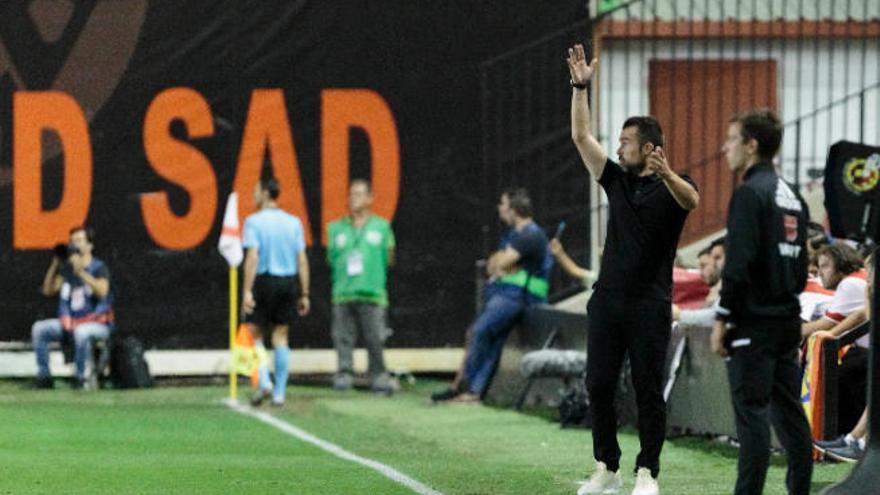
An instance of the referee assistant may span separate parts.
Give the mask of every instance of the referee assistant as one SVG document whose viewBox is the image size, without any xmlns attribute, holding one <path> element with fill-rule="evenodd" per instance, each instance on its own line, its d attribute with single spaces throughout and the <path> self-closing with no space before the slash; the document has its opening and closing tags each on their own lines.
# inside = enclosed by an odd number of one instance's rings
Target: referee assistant
<svg viewBox="0 0 880 495">
<path fill-rule="evenodd" d="M 743 181 L 731 198 L 728 214 L 726 259 L 723 271 L 720 306 L 711 338 L 712 351 L 728 359 L 727 367 L 740 444 L 737 479 L 735 493 L 741 495 L 762 493 L 769 461 L 770 421 L 785 450 L 788 462 L 786 481 L 789 495 L 805 495 L 809 493 L 812 470 L 810 430 L 799 397 L 800 372 L 797 359 L 801 328 L 799 296 L 806 284 L 808 260 L 806 245 L 808 214 L 807 206 L 793 188 L 777 175 L 772 160 L 780 148 L 783 128 L 777 116 L 768 111 L 754 111 L 731 119 L 723 149 L 731 170 L 743 174 Z"/>
<path fill-rule="evenodd" d="M 604 253 L 595 291 L 588 305 L 587 386 L 590 395 L 593 419 L 593 450 L 597 465 L 591 479 L 579 489 L 579 495 L 617 493 L 623 484 L 618 470 L 621 452 L 616 436 L 617 420 L 614 407 L 614 399 L 624 356 L 629 355 L 638 408 L 638 426 L 641 451 L 636 459 L 635 495 L 653 495 L 659 492 L 657 478 L 660 468 L 660 454 L 665 437 L 666 407 L 662 392 L 663 367 L 671 331 L 672 268 L 678 242 L 687 214 L 699 204 L 699 195 L 691 179 L 672 171 L 662 150 L 664 139 L 659 123 L 653 117 L 631 117 L 623 124 L 618 151 L 619 165 L 611 160 L 591 132 L 586 87 L 598 62 L 587 65 L 581 44 L 570 49 L 568 60 L 573 90 L 571 107 L 572 137 L 585 166 L 606 192 L 609 206 L 609 215 Z"/>
<path fill-rule="evenodd" d="M 263 179 L 255 188 L 254 199 L 259 211 L 247 217 L 243 232 L 243 245 L 247 252 L 244 265 L 243 312 L 254 330 L 256 347 L 259 354 L 265 355 L 263 336 L 271 329 L 272 344 L 274 349 L 275 381 L 274 388 L 270 378 L 267 364 L 264 359 L 259 368 L 259 389 L 250 402 L 256 406 L 272 395 L 272 405 L 279 406 L 284 403 L 289 361 L 288 332 L 290 322 L 293 317 L 294 301 L 298 314 L 303 316 L 309 313 L 309 268 L 305 250 L 303 227 L 298 218 L 279 209 L 276 202 L 281 190 L 275 179 Z M 294 278 L 298 275 L 301 289 L 297 300 Z"/>
</svg>

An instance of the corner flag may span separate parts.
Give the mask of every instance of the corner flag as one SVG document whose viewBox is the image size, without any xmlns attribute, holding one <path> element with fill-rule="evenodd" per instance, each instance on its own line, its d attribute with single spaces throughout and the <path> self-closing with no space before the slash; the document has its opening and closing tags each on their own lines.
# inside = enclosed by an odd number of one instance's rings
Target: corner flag
<svg viewBox="0 0 880 495">
<path fill-rule="evenodd" d="M 237 199 L 237 193 L 234 192 L 229 195 L 226 206 L 218 248 L 221 254 L 226 260 L 230 267 L 239 267 L 243 260 L 243 252 L 241 230 L 239 225 Z"/>
<path fill-rule="evenodd" d="M 229 362 L 229 374 L 230 400 L 237 401 L 237 377 L 235 367 L 235 352 L 236 331 L 238 324 L 238 272 L 237 267 L 243 262 L 243 251 L 241 231 L 239 224 L 237 202 L 237 195 L 234 191 L 228 197 L 220 238 L 218 244 L 218 249 L 229 265 L 229 347 L 230 351 Z"/>
</svg>

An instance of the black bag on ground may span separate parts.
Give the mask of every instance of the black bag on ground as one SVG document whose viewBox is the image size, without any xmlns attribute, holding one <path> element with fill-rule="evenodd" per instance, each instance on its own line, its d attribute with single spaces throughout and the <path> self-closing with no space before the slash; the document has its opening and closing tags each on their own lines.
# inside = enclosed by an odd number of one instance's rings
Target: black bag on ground
<svg viewBox="0 0 880 495">
<path fill-rule="evenodd" d="M 112 339 L 110 371 L 113 386 L 120 389 L 145 388 L 152 386 L 152 380 L 149 369 L 144 357 L 144 351 L 142 343 L 136 338 L 131 335 Z"/>
<path fill-rule="evenodd" d="M 578 380 L 562 395 L 558 408 L 561 428 L 591 428 L 591 415 L 589 409 L 589 397 L 583 380 Z"/>
</svg>

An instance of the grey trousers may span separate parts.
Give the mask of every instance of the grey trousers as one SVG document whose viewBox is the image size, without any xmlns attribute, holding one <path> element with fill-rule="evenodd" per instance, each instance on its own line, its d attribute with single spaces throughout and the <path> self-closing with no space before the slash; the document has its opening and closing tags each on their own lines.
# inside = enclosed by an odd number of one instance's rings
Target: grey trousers
<svg viewBox="0 0 880 495">
<path fill-rule="evenodd" d="M 363 337 L 368 354 L 368 371 L 374 387 L 386 387 L 388 380 L 384 359 L 384 343 L 390 333 L 386 322 L 387 308 L 379 305 L 366 303 L 344 303 L 333 305 L 332 314 L 331 334 L 338 357 L 338 374 L 353 374 L 353 352 L 359 331 Z"/>
</svg>

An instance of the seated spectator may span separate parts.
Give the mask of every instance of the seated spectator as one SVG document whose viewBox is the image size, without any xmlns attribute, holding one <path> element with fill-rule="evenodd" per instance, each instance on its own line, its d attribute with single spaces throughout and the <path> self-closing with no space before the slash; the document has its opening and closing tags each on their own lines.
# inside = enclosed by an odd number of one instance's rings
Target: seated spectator
<svg viewBox="0 0 880 495">
<path fill-rule="evenodd" d="M 714 241 L 704 250 L 700 254 L 700 272 L 705 283 L 710 286 L 710 292 L 702 309 L 682 309 L 673 304 L 672 313 L 672 319 L 682 325 L 711 328 L 714 323 L 716 312 L 715 307 L 718 301 L 718 296 L 720 289 L 720 281 L 725 259 L 725 239 L 722 237 Z"/>
<path fill-rule="evenodd" d="M 822 246 L 816 253 L 820 277 L 824 288 L 835 291 L 832 301 L 821 319 L 802 324 L 802 334 L 805 338 L 818 331 L 830 330 L 852 313 L 863 308 L 864 304 L 864 293 L 866 282 L 866 273 L 862 268 L 862 261 L 857 251 L 844 243 L 836 243 L 832 245 Z"/>
<path fill-rule="evenodd" d="M 838 381 L 840 389 L 839 422 L 845 432 L 855 422 L 849 437 L 845 436 L 819 444 L 820 447 L 843 449 L 850 453 L 856 452 L 859 446 L 853 442 L 853 438 L 864 440 L 866 425 L 860 424 L 866 420 L 867 413 L 865 392 L 867 385 L 868 361 L 868 351 L 871 336 L 866 334 L 857 340 L 855 344 L 844 348 L 838 373 Z M 849 315 L 829 330 L 814 332 L 814 335 L 830 338 L 840 338 L 868 320 L 871 298 L 871 281 L 866 272 L 862 300 L 863 306 Z M 873 270 L 874 263 L 873 254 L 865 258 L 865 266 L 869 272 Z M 858 421 L 856 418 L 863 409 L 864 411 Z M 862 442 L 860 452 L 864 450 L 864 442 Z"/>
<path fill-rule="evenodd" d="M 717 273 L 715 273 L 713 261 L 710 251 L 710 247 L 708 246 L 698 253 L 698 268 L 701 276 L 706 284 L 711 287 L 715 285 L 718 281 Z"/>
<path fill-rule="evenodd" d="M 799 296 L 799 300 L 801 307 L 801 312 L 800 317 L 803 322 L 810 322 L 821 318 L 825 313 L 834 296 L 835 291 L 827 289 L 823 286 L 821 278 L 819 276 L 817 256 L 815 252 L 810 255 L 808 274 L 808 279 L 803 292 Z"/>
<path fill-rule="evenodd" d="M 720 292 L 721 286 L 720 282 L 722 269 L 725 261 L 725 247 L 726 237 L 721 237 L 714 240 L 709 246 L 709 252 L 711 260 L 711 264 L 706 269 L 710 271 L 707 277 L 707 283 L 710 287 L 710 292 L 706 300 L 705 307 L 713 307 L 720 297 Z"/>
<path fill-rule="evenodd" d="M 49 368 L 49 343 L 72 338 L 74 348 L 75 374 L 71 383 L 74 389 L 82 388 L 85 382 L 85 368 L 93 340 L 108 338 L 112 330 L 114 314 L 109 271 L 105 263 L 92 255 L 93 247 L 93 236 L 91 230 L 84 227 L 76 227 L 70 231 L 69 246 L 59 246 L 44 278 L 42 293 L 48 297 L 58 295 L 58 318 L 36 321 L 31 329 L 38 370 L 35 386 L 39 388 L 52 388 L 54 384 Z"/>
</svg>

